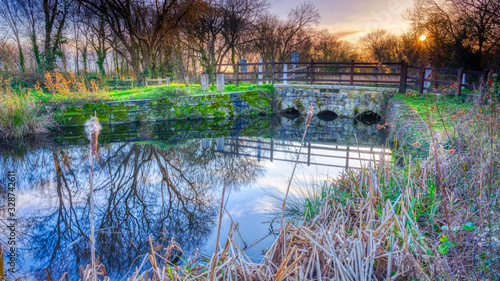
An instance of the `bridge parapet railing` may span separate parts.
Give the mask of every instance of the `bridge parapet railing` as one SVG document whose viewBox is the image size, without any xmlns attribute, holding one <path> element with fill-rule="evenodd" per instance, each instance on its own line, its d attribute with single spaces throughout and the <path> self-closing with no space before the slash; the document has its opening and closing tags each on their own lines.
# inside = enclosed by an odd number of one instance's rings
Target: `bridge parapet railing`
<svg viewBox="0 0 500 281">
<path fill-rule="evenodd" d="M 265 83 L 276 84 L 329 84 L 357 86 L 376 86 L 393 87 L 401 92 L 414 91 L 420 93 L 426 92 L 456 94 L 469 93 L 485 84 L 487 80 L 488 70 L 482 71 L 476 71 L 464 70 L 464 68 L 454 69 L 437 68 L 421 65 L 410 65 L 404 61 L 395 63 L 349 62 L 273 62 L 222 64 L 217 64 L 218 74 L 224 76 L 223 82 L 234 82 L 237 86 L 241 82 L 250 82 L 261 84 Z"/>
</svg>

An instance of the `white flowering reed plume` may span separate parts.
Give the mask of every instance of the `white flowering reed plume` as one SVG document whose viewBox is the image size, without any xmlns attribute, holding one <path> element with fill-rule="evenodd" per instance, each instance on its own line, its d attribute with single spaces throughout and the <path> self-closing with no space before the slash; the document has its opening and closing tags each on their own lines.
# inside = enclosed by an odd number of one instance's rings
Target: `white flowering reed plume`
<svg viewBox="0 0 500 281">
<path fill-rule="evenodd" d="M 305 137 L 307 133 L 308 127 L 313 116 L 313 112 L 314 110 L 313 105 L 311 105 L 308 110 L 308 111 L 306 119 L 306 124 L 302 140 L 299 149 L 297 157 L 287 188 L 285 196 L 282 207 L 282 211 L 280 225 L 280 229 L 283 230 L 284 215 L 286 203 L 290 188 L 294 175 L 298 161 L 299 161 L 302 147 L 304 144 Z M 285 249 L 286 248 L 284 244 L 284 251 Z M 283 241 L 285 244 L 285 239 Z"/>
<path fill-rule="evenodd" d="M 95 255 L 95 233 L 94 210 L 94 195 L 93 186 L 94 164 L 95 160 L 97 156 L 97 152 L 98 138 L 101 126 L 97 117 L 95 116 L 88 120 L 85 124 L 85 131 L 90 142 L 90 152 L 91 154 L 89 158 L 91 163 L 90 182 L 90 193 L 91 211 L 90 224 L 91 232 L 90 236 L 91 248 L 91 257 L 92 271 L 93 281 L 97 281 L 96 269 L 97 265 Z"/>
</svg>

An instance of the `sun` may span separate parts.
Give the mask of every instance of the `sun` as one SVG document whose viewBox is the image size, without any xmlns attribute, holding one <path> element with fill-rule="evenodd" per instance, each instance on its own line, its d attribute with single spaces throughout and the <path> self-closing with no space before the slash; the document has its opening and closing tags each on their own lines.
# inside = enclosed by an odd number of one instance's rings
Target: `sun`
<svg viewBox="0 0 500 281">
<path fill-rule="evenodd" d="M 426 35 L 424 34 L 422 34 L 419 38 L 420 41 L 425 41 L 426 39 Z"/>
</svg>

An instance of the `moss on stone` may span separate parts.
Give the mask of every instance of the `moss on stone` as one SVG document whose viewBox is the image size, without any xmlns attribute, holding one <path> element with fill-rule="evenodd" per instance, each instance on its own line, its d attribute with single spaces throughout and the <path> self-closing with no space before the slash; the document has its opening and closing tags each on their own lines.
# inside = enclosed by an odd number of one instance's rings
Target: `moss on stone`
<svg viewBox="0 0 500 281">
<path fill-rule="evenodd" d="M 139 102 L 129 101 L 114 103 L 87 103 L 83 104 L 59 107 L 54 109 L 54 113 L 55 119 L 63 125 L 80 125 L 85 123 L 88 119 L 96 114 L 102 123 L 115 124 L 140 121 L 140 122 L 165 120 L 172 119 L 178 119 L 212 117 L 224 117 L 233 116 L 239 114 L 247 114 L 251 115 L 264 113 L 269 114 L 273 110 L 271 104 L 273 100 L 270 94 L 253 90 L 240 94 L 226 94 L 204 95 L 185 97 L 172 97 L 152 100 L 144 103 L 143 101 Z M 249 105 L 244 105 L 244 110 L 236 110 L 234 102 L 237 102 L 238 97 Z"/>
<path fill-rule="evenodd" d="M 257 108 L 259 112 L 269 112 L 270 110 L 269 106 L 272 101 L 272 99 L 267 95 L 265 93 L 254 90 L 250 90 L 252 91 L 246 91 L 244 94 L 240 95 L 240 98 L 251 106 L 255 107 Z"/>
</svg>

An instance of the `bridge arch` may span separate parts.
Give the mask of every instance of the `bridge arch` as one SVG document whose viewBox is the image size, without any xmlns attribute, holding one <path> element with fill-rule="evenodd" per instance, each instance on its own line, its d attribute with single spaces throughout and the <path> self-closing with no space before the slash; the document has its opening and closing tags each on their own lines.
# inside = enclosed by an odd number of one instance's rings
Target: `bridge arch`
<svg viewBox="0 0 500 281">
<path fill-rule="evenodd" d="M 356 115 L 355 118 L 356 120 L 360 121 L 360 122 L 368 125 L 372 125 L 379 122 L 382 118 L 380 115 L 372 111 L 368 110 L 366 111 L 365 111 Z"/>
<path fill-rule="evenodd" d="M 320 120 L 327 121 L 332 121 L 338 118 L 338 113 L 337 115 L 334 111 L 328 110 L 324 110 L 319 112 L 318 112 L 317 116 Z"/>
<path fill-rule="evenodd" d="M 283 116 L 289 119 L 295 119 L 299 117 L 301 113 L 300 112 L 299 110 L 294 107 L 289 107 L 289 108 L 282 110 L 281 113 Z"/>
</svg>

